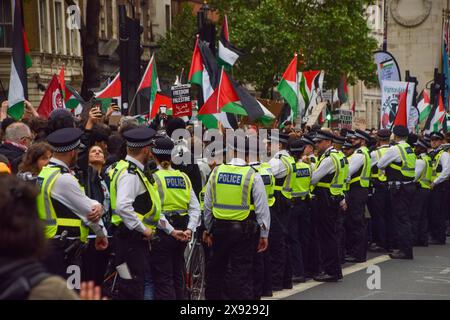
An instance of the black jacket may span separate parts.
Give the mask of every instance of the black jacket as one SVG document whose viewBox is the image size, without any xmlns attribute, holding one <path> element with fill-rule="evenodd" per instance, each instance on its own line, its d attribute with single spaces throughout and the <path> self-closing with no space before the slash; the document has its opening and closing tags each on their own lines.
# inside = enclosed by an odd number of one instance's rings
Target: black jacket
<svg viewBox="0 0 450 320">
<path fill-rule="evenodd" d="M 7 157 L 10 163 L 13 173 L 17 173 L 18 171 L 18 167 L 20 163 L 25 152 L 24 150 L 9 143 L 4 143 L 0 145 L 0 154 L 1 154 Z"/>
</svg>

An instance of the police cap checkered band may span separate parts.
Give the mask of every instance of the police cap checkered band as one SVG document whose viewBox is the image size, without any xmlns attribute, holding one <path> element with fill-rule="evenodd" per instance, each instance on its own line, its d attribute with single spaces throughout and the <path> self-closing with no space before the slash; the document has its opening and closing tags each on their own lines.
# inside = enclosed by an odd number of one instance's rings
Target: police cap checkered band
<svg viewBox="0 0 450 320">
<path fill-rule="evenodd" d="M 64 128 L 55 131 L 47 136 L 47 141 L 53 148 L 54 152 L 63 153 L 71 151 L 77 148 L 80 144 L 80 139 L 84 132 L 79 129 L 75 128 Z"/>
<path fill-rule="evenodd" d="M 135 149 L 139 148 L 143 148 L 147 146 L 151 145 L 151 144 L 153 140 L 151 139 L 149 140 L 137 142 L 128 141 L 126 142 L 127 146 L 127 147 L 131 148 L 135 148 Z"/>
<path fill-rule="evenodd" d="M 324 140 L 328 140 L 332 141 L 333 139 L 333 134 L 329 132 L 321 130 L 319 130 L 314 137 L 313 141 L 314 140 L 316 142 Z"/>
<path fill-rule="evenodd" d="M 425 141 L 421 139 L 419 139 L 415 144 L 415 146 L 419 146 L 425 149 L 428 149 L 430 147 L 428 143 Z"/>
<path fill-rule="evenodd" d="M 172 149 L 164 149 L 152 148 L 152 152 L 153 154 L 162 155 L 171 155 L 172 151 Z"/>
<path fill-rule="evenodd" d="M 73 150 L 74 150 L 80 146 L 81 142 L 82 141 L 78 140 L 76 142 L 70 145 L 57 147 L 53 146 L 53 151 L 57 153 L 62 153 L 69 152 Z"/>
</svg>

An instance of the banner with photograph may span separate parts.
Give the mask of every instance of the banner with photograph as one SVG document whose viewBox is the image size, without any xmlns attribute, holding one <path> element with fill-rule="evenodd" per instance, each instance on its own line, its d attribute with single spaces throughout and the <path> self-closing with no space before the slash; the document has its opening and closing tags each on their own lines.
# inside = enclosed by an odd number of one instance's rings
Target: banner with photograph
<svg viewBox="0 0 450 320">
<path fill-rule="evenodd" d="M 380 121 L 380 129 L 391 129 L 393 123 L 397 114 L 399 94 L 405 91 L 408 83 L 407 82 L 393 81 L 383 81 L 382 86 L 382 98 L 380 112 L 381 110 Z M 411 109 L 414 108 L 412 105 L 415 84 L 410 82 L 408 86 L 407 103 L 407 116 L 408 128 L 410 128 L 410 131 L 414 131 L 417 123 L 417 118 L 418 117 L 414 116 L 414 111 L 411 115 Z"/>
</svg>

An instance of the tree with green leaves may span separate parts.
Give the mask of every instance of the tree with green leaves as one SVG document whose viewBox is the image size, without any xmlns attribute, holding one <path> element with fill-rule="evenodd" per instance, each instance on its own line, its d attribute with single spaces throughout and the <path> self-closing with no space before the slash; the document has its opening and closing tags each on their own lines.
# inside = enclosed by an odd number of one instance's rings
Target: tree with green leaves
<svg viewBox="0 0 450 320">
<path fill-rule="evenodd" d="M 377 48 L 376 40 L 372 38 L 364 14 L 364 6 L 372 3 L 368 0 L 255 0 L 211 0 L 210 5 L 222 16 L 227 13 L 230 31 L 230 41 L 244 53 L 233 68 L 233 73 L 236 79 L 244 83 L 254 85 L 263 97 L 269 97 L 272 90 L 278 83 L 282 74 L 295 52 L 302 52 L 304 56 L 304 64 L 299 67 L 303 70 L 325 70 L 326 88 L 337 88 L 342 75 L 346 75 L 350 84 L 354 84 L 358 80 L 363 80 L 368 86 L 376 84 L 376 67 L 373 61 L 373 53 Z M 179 70 L 183 67 L 188 68 L 192 51 L 193 37 L 196 32 L 195 18 L 185 7 L 180 16 L 175 18 L 173 29 L 160 44 L 159 62 L 166 55 L 168 72 Z"/>
</svg>

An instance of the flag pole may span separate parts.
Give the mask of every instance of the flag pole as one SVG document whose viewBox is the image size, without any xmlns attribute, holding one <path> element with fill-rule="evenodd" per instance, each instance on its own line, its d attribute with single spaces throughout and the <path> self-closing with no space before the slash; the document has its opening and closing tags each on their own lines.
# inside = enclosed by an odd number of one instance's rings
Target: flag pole
<svg viewBox="0 0 450 320">
<path fill-rule="evenodd" d="M 144 78 L 147 73 L 148 69 L 151 65 L 154 59 L 154 53 L 153 53 L 148 65 L 144 73 L 143 77 L 140 82 L 134 95 L 131 103 L 128 110 L 128 115 L 131 115 L 131 111 L 132 109 L 138 94 L 139 90 L 139 89 L 141 85 L 144 80 Z"/>
</svg>

